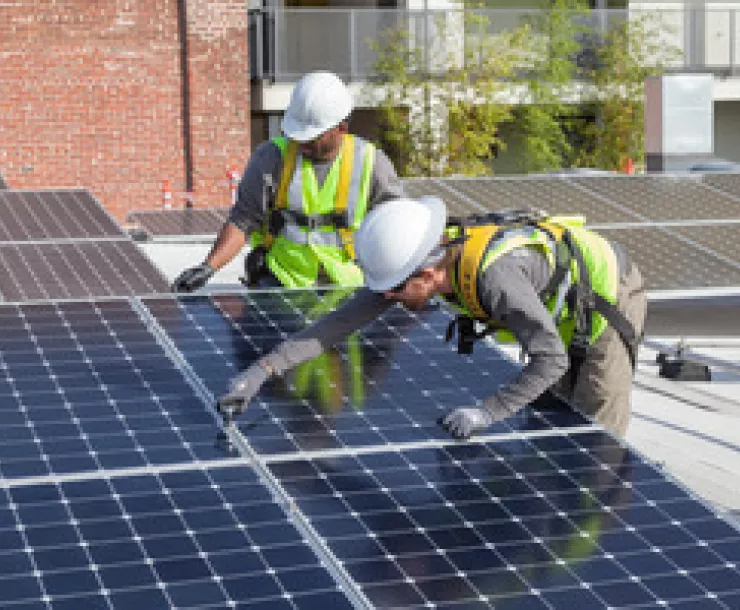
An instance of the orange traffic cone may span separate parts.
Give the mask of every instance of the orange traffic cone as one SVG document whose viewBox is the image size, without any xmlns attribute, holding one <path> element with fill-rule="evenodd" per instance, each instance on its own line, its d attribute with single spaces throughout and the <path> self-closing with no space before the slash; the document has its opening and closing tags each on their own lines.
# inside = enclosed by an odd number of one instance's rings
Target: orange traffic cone
<svg viewBox="0 0 740 610">
<path fill-rule="evenodd" d="M 629 157 L 628 157 L 623 164 L 622 171 L 622 173 L 627 174 L 634 174 L 634 167 L 633 160 Z"/>
</svg>

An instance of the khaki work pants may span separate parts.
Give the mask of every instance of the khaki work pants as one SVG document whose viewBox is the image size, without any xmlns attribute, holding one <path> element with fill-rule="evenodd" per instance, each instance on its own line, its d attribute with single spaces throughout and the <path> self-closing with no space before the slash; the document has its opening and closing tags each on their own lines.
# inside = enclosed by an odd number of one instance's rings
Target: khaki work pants
<svg viewBox="0 0 740 610">
<path fill-rule="evenodd" d="M 633 372 L 630 358 L 626 347 L 619 335 L 610 325 L 605 330 L 592 346 L 588 356 L 581 366 L 575 386 L 571 392 L 571 371 L 568 371 L 553 389 L 576 407 L 619 437 L 625 437 L 631 414 L 631 399 Z M 642 337 L 645 321 L 647 304 L 643 280 L 638 268 L 633 264 L 627 274 L 621 280 L 617 295 L 617 307 L 632 324 L 638 337 Z"/>
</svg>

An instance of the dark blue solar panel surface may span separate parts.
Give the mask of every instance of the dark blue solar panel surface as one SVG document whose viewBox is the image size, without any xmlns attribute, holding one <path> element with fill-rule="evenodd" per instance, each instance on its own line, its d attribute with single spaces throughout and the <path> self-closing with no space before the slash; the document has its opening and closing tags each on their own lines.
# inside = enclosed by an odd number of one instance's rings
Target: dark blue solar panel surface
<svg viewBox="0 0 740 610">
<path fill-rule="evenodd" d="M 0 492 L 0 607 L 9 609 L 48 608 L 63 610 L 88 610 L 102 608 L 150 610 L 174 608 L 267 608 L 279 610 L 352 608 L 325 568 L 250 468 L 232 467 L 10 488 Z"/>
<path fill-rule="evenodd" d="M 283 461 L 272 464 L 270 468 L 370 600 L 379 607 L 494 607 L 498 609 L 561 608 L 740 608 L 740 532 L 718 518 L 626 448 L 620 447 L 608 434 L 589 432 L 478 445 L 458 445 L 322 459 Z"/>
<path fill-rule="evenodd" d="M 456 407 L 474 405 L 516 374 L 518 367 L 494 349 L 479 344 L 471 357 L 458 355 L 454 344 L 443 341 L 452 314 L 441 308 L 415 314 L 396 306 L 338 347 L 295 369 L 283 378 L 267 384 L 241 420 L 241 430 L 253 447 L 262 454 L 387 444 L 450 438 L 436 423 L 439 416 Z M 151 298 L 142 300 L 190 365 L 216 398 L 226 391 L 231 378 L 281 341 L 336 305 L 343 293 L 301 291 L 292 293 L 254 292 L 244 296 L 230 295 L 176 299 Z M 490 433 L 548 429 L 554 426 L 583 426 L 589 422 L 551 398 L 491 427 Z"/>
<path fill-rule="evenodd" d="M 76 302 L 0 307 L 0 474 L 7 478 L 24 477 L 173 463 L 224 456 L 214 445 L 214 421 L 179 371 L 127 301 L 103 301 L 96 303 Z"/>
</svg>

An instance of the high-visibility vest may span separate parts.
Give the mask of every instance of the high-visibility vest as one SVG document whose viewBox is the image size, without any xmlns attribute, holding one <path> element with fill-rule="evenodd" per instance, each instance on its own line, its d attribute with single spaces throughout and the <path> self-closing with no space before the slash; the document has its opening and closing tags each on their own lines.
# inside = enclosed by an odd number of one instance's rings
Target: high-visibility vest
<svg viewBox="0 0 740 610">
<path fill-rule="evenodd" d="M 353 235 L 366 215 L 374 160 L 374 146 L 360 138 L 348 134 L 343 137 L 341 149 L 331 166 L 322 186 L 320 187 L 311 161 L 302 157 L 297 142 L 280 137 L 273 140 L 281 151 L 283 163 L 276 199 L 272 205 L 281 215 L 282 221 L 277 234 L 273 234 L 269 225 L 250 235 L 250 247 L 266 246 L 268 250 L 266 261 L 269 268 L 282 285 L 289 288 L 314 286 L 321 267 L 333 283 L 344 286 L 358 286 L 363 284 L 363 273 L 353 261 Z M 269 219 L 274 210 L 267 210 Z"/>
<path fill-rule="evenodd" d="M 557 261 L 568 255 L 563 236 L 566 229 L 580 252 L 587 269 L 592 290 L 614 306 L 616 301 L 619 278 L 619 267 L 616 255 L 610 244 L 602 237 L 584 228 L 582 217 L 575 221 L 573 217 L 552 217 L 543 222 L 508 226 L 486 225 L 464 227 L 467 238 L 463 243 L 461 255 L 453 271 L 452 281 L 458 303 L 451 303 L 465 315 L 487 324 L 493 325 L 479 301 L 478 282 L 489 266 L 502 256 L 520 248 L 533 248 L 543 254 L 551 268 L 551 275 L 555 272 Z M 560 284 L 541 296 L 543 303 L 552 316 L 565 346 L 569 345 L 575 331 L 575 320 L 567 299 L 568 290 L 579 281 L 579 271 L 577 261 L 570 257 L 567 271 Z M 590 342 L 595 341 L 604 331 L 608 323 L 598 311 L 593 312 Z M 504 342 L 516 340 L 506 329 L 497 329 L 497 339 Z"/>
</svg>

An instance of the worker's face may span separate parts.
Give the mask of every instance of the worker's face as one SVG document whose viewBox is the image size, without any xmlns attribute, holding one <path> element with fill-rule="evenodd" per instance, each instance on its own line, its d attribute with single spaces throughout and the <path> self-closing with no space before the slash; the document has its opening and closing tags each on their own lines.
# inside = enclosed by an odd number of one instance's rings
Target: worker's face
<svg viewBox="0 0 740 610">
<path fill-rule="evenodd" d="M 340 151 L 343 136 L 348 130 L 346 121 L 337 126 L 330 129 L 311 141 L 300 143 L 299 148 L 302 156 L 316 162 L 327 162 L 333 160 Z"/>
<path fill-rule="evenodd" d="M 404 283 L 399 290 L 393 289 L 383 293 L 384 297 L 389 300 L 399 302 L 409 309 L 417 311 L 423 309 L 429 300 L 436 292 L 436 285 L 433 269 L 422 269 L 419 273 L 414 275 Z"/>
</svg>

